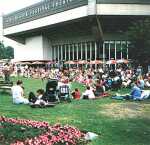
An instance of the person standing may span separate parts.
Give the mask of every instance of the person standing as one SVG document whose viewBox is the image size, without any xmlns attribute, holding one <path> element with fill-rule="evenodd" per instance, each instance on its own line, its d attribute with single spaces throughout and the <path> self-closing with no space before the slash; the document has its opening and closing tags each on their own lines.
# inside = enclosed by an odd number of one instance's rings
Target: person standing
<svg viewBox="0 0 150 145">
<path fill-rule="evenodd" d="M 10 67 L 8 63 L 7 62 L 4 66 L 3 72 L 5 77 L 3 78 L 5 78 L 5 82 L 8 83 L 10 82 Z"/>
</svg>

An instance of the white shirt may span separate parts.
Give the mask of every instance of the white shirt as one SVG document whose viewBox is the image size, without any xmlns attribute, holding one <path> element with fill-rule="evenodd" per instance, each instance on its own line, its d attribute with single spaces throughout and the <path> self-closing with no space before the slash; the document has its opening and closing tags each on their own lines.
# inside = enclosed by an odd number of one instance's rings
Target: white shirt
<svg viewBox="0 0 150 145">
<path fill-rule="evenodd" d="M 114 76 L 114 81 L 118 81 L 120 79 L 117 75 L 115 78 Z"/>
<path fill-rule="evenodd" d="M 88 96 L 89 99 L 94 99 L 95 97 L 95 96 L 92 90 L 86 90 L 83 94 L 83 95 Z"/>
<path fill-rule="evenodd" d="M 17 86 L 13 86 L 11 89 L 12 91 L 12 95 L 13 99 L 17 99 L 18 97 L 18 99 L 22 97 L 23 93 L 23 88 L 22 90 L 21 86 L 15 85 Z"/>
<path fill-rule="evenodd" d="M 69 88 L 70 89 L 71 88 L 71 84 L 67 83 L 67 84 L 62 82 L 58 82 L 58 87 L 57 85 L 58 90 L 61 86 L 67 85 Z"/>
<path fill-rule="evenodd" d="M 43 95 L 39 95 L 38 98 L 38 99 L 42 99 Z"/>
</svg>

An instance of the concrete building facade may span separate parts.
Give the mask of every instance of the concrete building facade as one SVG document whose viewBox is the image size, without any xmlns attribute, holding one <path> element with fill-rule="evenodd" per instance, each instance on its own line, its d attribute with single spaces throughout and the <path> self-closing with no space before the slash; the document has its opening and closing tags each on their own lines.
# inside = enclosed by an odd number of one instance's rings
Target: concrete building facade
<svg viewBox="0 0 150 145">
<path fill-rule="evenodd" d="M 82 0 L 45 0 L 38 3 L 17 11 L 4 16 L 3 19 L 3 32 L 4 36 L 19 42 L 18 48 L 15 51 L 15 59 L 18 60 L 61 60 L 90 60 L 103 59 L 103 61 L 110 59 L 116 59 L 129 58 L 128 49 L 129 41 L 125 38 L 124 33 L 133 22 L 140 19 L 143 19 L 150 16 L 150 0 Z"/>
</svg>

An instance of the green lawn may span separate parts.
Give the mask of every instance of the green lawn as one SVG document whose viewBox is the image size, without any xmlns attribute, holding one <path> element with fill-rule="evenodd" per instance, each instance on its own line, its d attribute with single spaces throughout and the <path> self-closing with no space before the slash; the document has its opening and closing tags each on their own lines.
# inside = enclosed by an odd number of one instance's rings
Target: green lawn
<svg viewBox="0 0 150 145">
<path fill-rule="evenodd" d="M 23 141 L 27 139 L 25 138 L 33 138 L 40 135 L 44 133 L 46 131 L 43 129 L 39 129 L 27 126 L 19 125 L 15 124 L 17 125 L 15 125 L 11 123 L 5 123 L 7 122 L 3 123 L 2 124 L 3 128 L 0 128 L 0 135 L 2 134 L 1 138 L 0 139 L 0 144 L 9 145 L 10 143 L 14 143 L 16 140 Z"/>
<path fill-rule="evenodd" d="M 73 101 L 69 104 L 65 103 L 59 104 L 53 108 L 46 108 L 40 109 L 31 108 L 27 105 L 16 105 L 12 104 L 12 99 L 10 95 L 0 93 L 0 115 L 8 117 L 27 119 L 30 119 L 40 121 L 46 121 L 52 124 L 59 123 L 72 125 L 77 127 L 81 130 L 84 130 L 94 132 L 98 134 L 99 138 L 91 142 L 90 145 L 150 145 L 150 101 L 138 102 L 132 102 L 111 100 L 110 98 L 106 98 L 99 100 L 87 100 Z M 23 79 L 25 88 L 26 95 L 31 91 L 35 91 L 40 88 L 45 88 L 45 83 L 40 80 L 36 80 L 30 79 L 29 80 Z M 73 82 L 72 88 L 79 87 L 83 92 L 84 88 L 82 85 Z M 128 90 L 123 90 L 126 91 Z"/>
</svg>

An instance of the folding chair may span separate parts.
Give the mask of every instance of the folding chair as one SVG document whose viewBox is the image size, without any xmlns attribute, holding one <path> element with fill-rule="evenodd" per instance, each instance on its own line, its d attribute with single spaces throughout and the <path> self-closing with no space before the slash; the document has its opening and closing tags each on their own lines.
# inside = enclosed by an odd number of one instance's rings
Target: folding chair
<svg viewBox="0 0 150 145">
<path fill-rule="evenodd" d="M 60 101 L 64 101 L 71 102 L 70 94 L 70 90 L 68 85 L 62 85 L 64 86 L 60 86 L 59 89 L 59 97 Z"/>
</svg>

